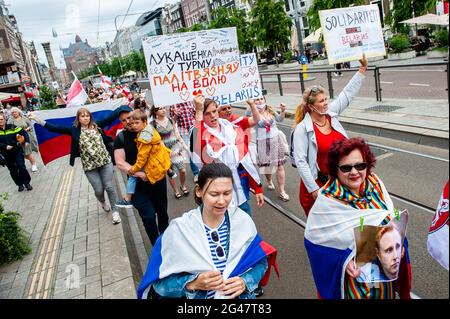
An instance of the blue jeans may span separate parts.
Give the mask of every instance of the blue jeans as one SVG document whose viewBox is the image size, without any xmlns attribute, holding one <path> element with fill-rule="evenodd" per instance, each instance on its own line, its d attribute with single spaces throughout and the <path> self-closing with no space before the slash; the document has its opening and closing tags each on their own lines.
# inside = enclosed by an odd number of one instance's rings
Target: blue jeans
<svg viewBox="0 0 450 319">
<path fill-rule="evenodd" d="M 251 217 L 252 217 L 252 212 L 251 207 L 248 199 L 247 201 L 240 205 L 239 208 L 245 212 Z"/>
<path fill-rule="evenodd" d="M 129 176 L 128 179 L 126 189 L 127 194 L 134 194 L 135 192 L 137 180 L 137 177 L 133 176 Z"/>
<path fill-rule="evenodd" d="M 199 170 L 198 168 L 193 162 L 191 158 L 190 154 L 188 154 L 189 158 L 190 166 L 192 172 L 194 176 L 197 176 L 199 174 Z M 181 136 L 183 140 L 188 147 L 190 147 L 191 142 L 190 139 L 191 135 L 189 134 L 181 134 Z"/>
</svg>

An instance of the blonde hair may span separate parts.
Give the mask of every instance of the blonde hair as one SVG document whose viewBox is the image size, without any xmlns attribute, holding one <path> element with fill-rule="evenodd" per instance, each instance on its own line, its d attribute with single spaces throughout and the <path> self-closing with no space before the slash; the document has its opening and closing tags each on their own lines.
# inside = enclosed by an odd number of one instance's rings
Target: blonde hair
<svg viewBox="0 0 450 319">
<path fill-rule="evenodd" d="M 314 85 L 316 86 L 313 86 L 309 87 L 303 92 L 302 99 L 296 110 L 295 117 L 295 125 L 299 124 L 303 119 L 305 115 L 305 114 L 310 112 L 310 110 L 309 106 L 315 104 L 317 97 L 317 95 L 326 93 L 325 89 L 321 86 Z"/>
<path fill-rule="evenodd" d="M 135 109 L 137 110 L 132 111 L 130 118 L 132 120 L 140 120 L 146 123 L 147 123 L 147 117 L 146 113 L 139 109 Z"/>
</svg>

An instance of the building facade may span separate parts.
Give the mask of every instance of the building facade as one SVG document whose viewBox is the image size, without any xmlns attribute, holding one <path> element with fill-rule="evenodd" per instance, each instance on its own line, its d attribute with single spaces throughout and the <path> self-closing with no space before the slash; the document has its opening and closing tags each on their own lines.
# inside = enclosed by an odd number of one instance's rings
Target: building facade
<svg viewBox="0 0 450 319">
<path fill-rule="evenodd" d="M 191 27 L 195 24 L 202 23 L 208 21 L 208 16 L 211 11 L 210 4 L 208 0 L 181 0 L 181 5 L 186 26 L 187 28 Z"/>
<path fill-rule="evenodd" d="M 162 20 L 162 30 L 163 34 L 169 34 L 174 33 L 181 28 L 185 27 L 184 15 L 182 9 L 181 2 L 178 2 L 174 4 L 168 4 L 163 8 L 162 17 L 161 22 Z"/>
<path fill-rule="evenodd" d="M 0 92 L 17 93 L 23 92 L 25 88 L 22 77 L 28 81 L 31 81 L 30 73 L 31 65 L 27 66 L 26 57 L 28 48 L 25 46 L 14 15 L 10 15 L 2 0 L 0 3 Z"/>
<path fill-rule="evenodd" d="M 63 49 L 63 53 L 68 72 L 72 71 L 76 74 L 78 74 L 82 71 L 93 67 L 99 63 L 99 60 L 96 49 L 93 48 L 89 45 L 87 39 L 83 42 L 78 34 L 75 39 L 75 43 L 71 43 L 68 48 Z"/>
</svg>

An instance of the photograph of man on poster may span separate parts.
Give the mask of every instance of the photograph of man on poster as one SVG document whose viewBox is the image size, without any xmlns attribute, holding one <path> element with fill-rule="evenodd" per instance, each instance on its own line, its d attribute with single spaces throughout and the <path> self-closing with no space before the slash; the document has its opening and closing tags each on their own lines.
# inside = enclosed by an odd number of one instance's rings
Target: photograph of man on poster
<svg viewBox="0 0 450 319">
<path fill-rule="evenodd" d="M 396 280 L 400 267 L 400 262 L 405 253 L 403 243 L 406 234 L 407 218 L 407 213 L 405 210 L 400 216 L 400 220 L 394 219 L 384 226 L 364 226 L 362 232 L 360 226 L 354 229 L 356 249 L 355 263 L 361 270 L 361 274 L 356 280 L 360 282 L 384 282 Z"/>
</svg>

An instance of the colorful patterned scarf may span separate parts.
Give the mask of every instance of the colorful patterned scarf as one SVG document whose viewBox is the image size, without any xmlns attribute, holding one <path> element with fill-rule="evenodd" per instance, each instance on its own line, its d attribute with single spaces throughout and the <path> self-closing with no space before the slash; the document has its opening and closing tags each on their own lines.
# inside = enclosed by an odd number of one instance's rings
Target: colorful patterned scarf
<svg viewBox="0 0 450 319">
<path fill-rule="evenodd" d="M 322 192 L 326 197 L 336 199 L 349 205 L 356 209 L 387 209 L 385 202 L 384 196 L 382 192 L 380 184 L 376 175 L 372 173 L 363 182 L 360 188 L 360 195 L 355 194 L 351 191 L 342 185 L 340 181 L 336 178 L 331 178 L 324 186 Z"/>
</svg>

